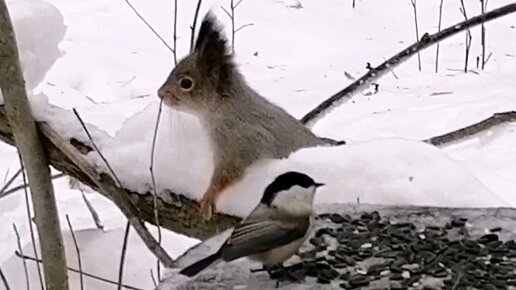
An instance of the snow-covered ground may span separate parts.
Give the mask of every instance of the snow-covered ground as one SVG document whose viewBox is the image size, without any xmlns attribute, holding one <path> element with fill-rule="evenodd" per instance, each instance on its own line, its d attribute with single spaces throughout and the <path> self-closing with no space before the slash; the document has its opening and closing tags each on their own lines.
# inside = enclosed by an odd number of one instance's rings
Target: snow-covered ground
<svg viewBox="0 0 516 290">
<path fill-rule="evenodd" d="M 447 206 L 516 206 L 516 168 L 516 124 L 506 124 L 462 142 L 439 149 L 417 141 L 465 126 L 498 112 L 516 109 L 516 15 L 510 15 L 487 24 L 487 53 L 493 53 L 484 71 L 476 68 L 476 57 L 480 55 L 480 29 L 474 29 L 468 74 L 464 74 L 464 33 L 440 43 L 439 73 L 435 73 L 435 46 L 421 53 L 422 72 L 418 71 L 417 56 L 379 81 L 379 93 L 371 95 L 358 95 L 315 125 L 313 129 L 319 135 L 350 141 L 350 145 L 336 148 L 307 148 L 295 153 L 287 160 L 266 161 L 253 167 L 242 182 L 229 189 L 220 202 L 223 211 L 244 215 L 253 207 L 265 185 L 280 172 L 290 169 L 303 170 L 328 185 L 317 197 L 317 203 L 350 202 L 400 204 Z M 87 1 L 57 0 L 48 1 L 14 0 L 9 3 L 15 22 L 28 89 L 36 88 L 32 100 L 36 117 L 49 121 L 62 133 L 83 139 L 84 135 L 69 109 L 76 108 L 86 122 L 96 126 L 94 137 L 125 186 L 142 191 L 149 189 L 150 146 L 158 107 L 156 91 L 173 67 L 173 56 L 122 0 Z M 236 34 L 236 60 L 249 83 L 262 94 L 299 118 L 324 99 L 352 82 L 348 75 L 356 78 L 364 73 L 367 62 L 376 65 L 413 42 L 415 38 L 411 1 L 358 0 L 356 9 L 352 9 L 350 1 L 264 0 L 243 2 L 237 9 L 237 26 L 253 23 Z M 207 185 L 212 168 L 206 138 L 194 117 L 167 110 L 161 123 L 157 152 L 156 175 L 159 190 L 167 189 L 199 197 Z M 119 211 L 104 198 L 94 193 L 87 194 L 106 226 L 106 233 L 96 230 L 79 191 L 70 189 L 64 177 L 54 182 L 64 231 L 68 232 L 64 215 L 69 214 L 78 236 L 85 271 L 116 280 L 125 221 Z M 14 289 L 25 288 L 21 261 L 12 254 L 17 245 L 11 223 L 17 224 L 25 252 L 31 254 L 23 191 L 0 199 L 0 228 L 5 232 L 0 239 L 0 266 Z M 146 289 L 153 286 L 149 270 L 155 266 L 154 260 L 133 232 L 124 283 Z M 132 0 L 133 5 L 170 44 L 173 33 L 173 1 Z M 184 56 L 189 51 L 190 27 L 196 1 L 178 1 L 178 57 Z M 437 31 L 439 1 L 418 1 L 419 34 Z M 19 168 L 17 153 L 10 147 L 0 143 L 0 182 Z M 172 233 L 166 233 L 164 246 L 174 258 L 197 241 Z M 444 1 L 443 28 L 462 20 L 458 0 Z M 229 29 L 229 20 L 220 7 L 230 1 L 203 1 L 201 16 L 211 7 Z M 76 267 L 75 254 L 69 233 L 65 233 L 70 266 Z M 480 13 L 480 3 L 475 0 L 466 0 L 465 5 L 470 16 Z M 115 286 L 88 280 L 87 289 L 111 289 Z M 489 4 L 489 10 L 512 1 L 501 0 Z"/>
</svg>

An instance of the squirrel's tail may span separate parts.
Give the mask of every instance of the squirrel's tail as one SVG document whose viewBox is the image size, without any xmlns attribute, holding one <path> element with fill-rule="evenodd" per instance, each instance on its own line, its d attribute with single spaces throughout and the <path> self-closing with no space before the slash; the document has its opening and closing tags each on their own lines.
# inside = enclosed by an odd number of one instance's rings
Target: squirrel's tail
<svg viewBox="0 0 516 290">
<path fill-rule="evenodd" d="M 194 276 L 203 270 L 219 260 L 221 257 L 221 250 L 220 250 L 215 253 L 181 270 L 179 273 L 186 276 L 190 277 Z"/>
</svg>

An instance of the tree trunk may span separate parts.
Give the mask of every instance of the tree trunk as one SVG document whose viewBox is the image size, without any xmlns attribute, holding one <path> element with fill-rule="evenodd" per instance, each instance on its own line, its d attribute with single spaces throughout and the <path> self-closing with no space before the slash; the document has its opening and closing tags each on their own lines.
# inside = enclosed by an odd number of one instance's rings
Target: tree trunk
<svg viewBox="0 0 516 290">
<path fill-rule="evenodd" d="M 0 0 L 0 85 L 5 103 L 5 110 L 14 135 L 14 139 L 21 156 L 27 172 L 30 187 L 44 266 L 46 290 L 63 290 L 68 289 L 68 278 L 64 245 L 60 229 L 60 225 L 47 157 L 37 132 L 35 123 L 29 105 L 22 72 L 19 61 L 15 36 L 6 5 L 5 0 Z"/>
</svg>

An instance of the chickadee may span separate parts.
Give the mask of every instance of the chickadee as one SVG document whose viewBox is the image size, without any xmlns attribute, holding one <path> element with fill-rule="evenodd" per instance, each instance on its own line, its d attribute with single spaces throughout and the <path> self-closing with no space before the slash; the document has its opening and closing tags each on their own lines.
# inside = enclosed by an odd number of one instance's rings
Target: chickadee
<svg viewBox="0 0 516 290">
<path fill-rule="evenodd" d="M 313 208 L 313 200 L 316 188 L 325 184 L 315 182 L 312 178 L 304 174 L 296 172 L 287 172 L 277 177 L 272 183 L 268 185 L 259 203 L 244 221 L 234 229 L 231 235 L 217 252 L 183 269 L 178 273 L 191 277 L 197 274 L 214 263 L 222 261 L 229 262 L 244 257 L 263 263 L 264 268 L 280 265 L 297 252 L 308 236 L 311 228 Z"/>
</svg>

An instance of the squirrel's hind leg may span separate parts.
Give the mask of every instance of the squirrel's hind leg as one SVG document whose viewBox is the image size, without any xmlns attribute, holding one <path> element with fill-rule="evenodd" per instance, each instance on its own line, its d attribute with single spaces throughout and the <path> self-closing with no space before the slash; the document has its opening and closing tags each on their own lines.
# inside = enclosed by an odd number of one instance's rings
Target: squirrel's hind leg
<svg viewBox="0 0 516 290">
<path fill-rule="evenodd" d="M 220 168 L 215 168 L 208 190 L 204 194 L 200 202 L 200 211 L 202 215 L 206 220 L 210 220 L 215 209 L 215 204 L 217 200 L 220 195 L 224 190 L 226 188 L 242 177 L 242 171 L 231 167 L 222 168 L 218 167 Z"/>
</svg>

